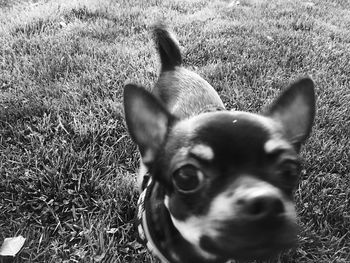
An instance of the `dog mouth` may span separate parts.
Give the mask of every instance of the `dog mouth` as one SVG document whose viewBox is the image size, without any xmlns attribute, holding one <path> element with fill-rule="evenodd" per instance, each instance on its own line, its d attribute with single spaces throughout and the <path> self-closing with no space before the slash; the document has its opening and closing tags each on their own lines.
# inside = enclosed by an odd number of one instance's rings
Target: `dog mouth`
<svg viewBox="0 0 350 263">
<path fill-rule="evenodd" d="M 293 241 L 270 242 L 269 241 L 250 244 L 243 245 L 241 244 L 234 245 L 230 244 L 224 244 L 206 236 L 202 238 L 201 243 L 202 247 L 209 252 L 227 258 L 232 258 L 238 260 L 265 260 L 273 257 L 277 255 L 284 250 L 291 248 L 297 243 Z"/>
<path fill-rule="evenodd" d="M 295 247 L 297 243 L 297 232 L 295 228 L 286 228 L 271 232 L 262 231 L 254 233 L 234 235 L 228 235 L 229 231 L 217 237 L 203 236 L 200 241 L 200 245 L 204 250 L 222 257 L 231 258 L 238 260 L 265 260 L 273 257 L 285 250 Z"/>
</svg>

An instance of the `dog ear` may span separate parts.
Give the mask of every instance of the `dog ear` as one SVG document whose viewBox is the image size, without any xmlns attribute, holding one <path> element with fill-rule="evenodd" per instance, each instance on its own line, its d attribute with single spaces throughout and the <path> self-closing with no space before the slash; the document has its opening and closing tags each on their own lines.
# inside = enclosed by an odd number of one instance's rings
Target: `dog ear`
<svg viewBox="0 0 350 263">
<path fill-rule="evenodd" d="M 175 118 L 171 115 L 159 100 L 152 94 L 141 87 L 129 84 L 124 87 L 124 107 L 126 123 L 131 137 L 138 146 L 145 164 L 148 164 L 154 161 L 156 155 L 165 139 L 170 125 Z"/>
<path fill-rule="evenodd" d="M 290 85 L 273 103 L 268 110 L 266 114 L 283 125 L 288 139 L 296 148 L 298 150 L 309 134 L 311 130 L 315 114 L 315 100 L 314 83 L 311 78 L 306 77 L 298 80 Z"/>
</svg>

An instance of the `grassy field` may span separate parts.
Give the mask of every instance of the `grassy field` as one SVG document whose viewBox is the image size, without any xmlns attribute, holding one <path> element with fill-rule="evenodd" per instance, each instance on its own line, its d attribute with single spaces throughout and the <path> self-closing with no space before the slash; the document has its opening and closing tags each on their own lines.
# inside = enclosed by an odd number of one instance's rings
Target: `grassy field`
<svg viewBox="0 0 350 263">
<path fill-rule="evenodd" d="M 25 246 L 14 262 L 156 262 L 135 240 L 136 234 L 133 228 L 137 190 L 134 186 L 137 163 L 136 149 L 128 137 L 124 123 L 121 97 L 124 84 L 129 81 L 151 87 L 157 79 L 159 63 L 150 34 L 150 25 L 159 20 L 167 21 L 177 34 L 183 51 L 185 65 L 205 77 L 217 90 L 228 108 L 258 112 L 290 81 L 305 74 L 311 75 L 315 81 L 317 92 L 317 116 L 312 134 L 302 151 L 304 162 L 301 180 L 295 195 L 300 224 L 302 228 L 299 247 L 281 255 L 271 262 L 350 262 L 350 56 L 350 2 L 346 0 L 318 0 L 306 1 L 270 0 L 212 1 L 198 0 L 123 0 L 107 1 L 60 0 L 56 1 L 1 1 L 0 20 L 0 245 L 4 238 L 21 235 L 27 238 Z"/>
</svg>

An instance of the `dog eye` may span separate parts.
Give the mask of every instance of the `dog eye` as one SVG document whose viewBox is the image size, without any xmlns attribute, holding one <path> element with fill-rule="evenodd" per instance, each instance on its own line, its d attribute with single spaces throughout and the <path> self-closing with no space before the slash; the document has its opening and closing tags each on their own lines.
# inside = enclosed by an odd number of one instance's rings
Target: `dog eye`
<svg viewBox="0 0 350 263">
<path fill-rule="evenodd" d="M 201 187 L 204 177 L 202 172 L 194 166 L 192 165 L 185 165 L 174 172 L 173 177 L 173 182 L 175 186 L 180 192 L 185 193 L 192 193 L 196 191 Z"/>
</svg>

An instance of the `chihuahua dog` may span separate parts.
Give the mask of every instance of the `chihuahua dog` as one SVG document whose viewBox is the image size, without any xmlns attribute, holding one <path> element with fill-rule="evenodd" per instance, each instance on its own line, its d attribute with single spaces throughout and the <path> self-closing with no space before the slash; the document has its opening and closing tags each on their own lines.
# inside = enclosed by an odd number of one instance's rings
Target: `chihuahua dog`
<svg viewBox="0 0 350 263">
<path fill-rule="evenodd" d="M 285 89 L 262 115 L 240 111 L 228 111 L 212 86 L 197 74 L 184 68 L 178 42 L 164 24 L 154 27 L 154 35 L 161 62 L 161 73 L 152 93 L 139 86 L 131 84 L 126 85 L 124 91 L 124 104 L 126 123 L 131 137 L 138 147 L 141 155 L 141 174 L 143 178 L 142 191 L 138 204 L 139 232 L 140 238 L 154 254 L 164 262 L 224 262 L 230 259 L 241 260 L 267 259 L 296 244 L 298 230 L 293 199 L 293 192 L 298 182 L 300 163 L 298 153 L 301 145 L 310 133 L 315 113 L 315 98 L 313 81 L 307 77 L 298 80 Z"/>
</svg>

